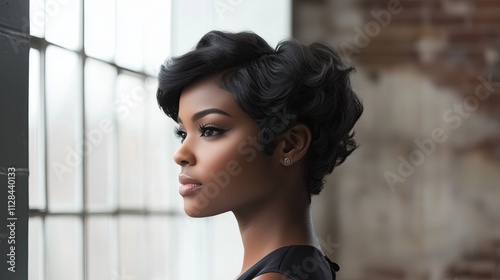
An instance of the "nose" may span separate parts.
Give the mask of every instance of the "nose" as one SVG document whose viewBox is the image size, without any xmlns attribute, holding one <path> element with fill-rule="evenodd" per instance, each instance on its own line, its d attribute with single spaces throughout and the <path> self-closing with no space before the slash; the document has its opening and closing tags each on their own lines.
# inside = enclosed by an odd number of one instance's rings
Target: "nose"
<svg viewBox="0 0 500 280">
<path fill-rule="evenodd" d="M 184 142 L 178 149 L 174 154 L 173 157 L 174 162 L 181 166 L 188 165 L 194 165 L 196 162 L 194 155 L 187 145 L 186 141 L 184 141 Z"/>
</svg>

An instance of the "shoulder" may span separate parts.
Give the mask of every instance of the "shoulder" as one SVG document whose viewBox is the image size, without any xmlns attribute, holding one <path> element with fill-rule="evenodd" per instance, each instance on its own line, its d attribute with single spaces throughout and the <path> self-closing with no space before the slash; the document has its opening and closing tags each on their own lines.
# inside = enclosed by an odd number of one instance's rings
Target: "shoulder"
<svg viewBox="0 0 500 280">
<path fill-rule="evenodd" d="M 293 279 L 285 275 L 280 273 L 266 273 L 260 275 L 253 279 L 256 280 L 291 280 Z"/>
<path fill-rule="evenodd" d="M 334 271 L 338 270 L 328 260 L 319 249 L 309 245 L 290 245 L 275 250 L 267 255 L 242 274 L 237 280 L 279 280 L 302 279 L 323 279 L 327 280 L 335 279 Z"/>
</svg>

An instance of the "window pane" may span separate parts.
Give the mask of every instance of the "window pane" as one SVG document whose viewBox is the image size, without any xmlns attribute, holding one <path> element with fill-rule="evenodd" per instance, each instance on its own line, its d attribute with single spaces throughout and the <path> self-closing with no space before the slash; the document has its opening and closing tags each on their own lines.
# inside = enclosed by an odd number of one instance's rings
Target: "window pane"
<svg viewBox="0 0 500 280">
<path fill-rule="evenodd" d="M 213 279 L 233 279 L 240 272 L 239 269 L 243 261 L 242 257 L 244 253 L 237 221 L 232 213 L 226 213 L 209 218 L 210 233 L 207 243 L 211 244 L 210 251 L 211 252 Z M 232 256 L 229 259 L 228 256 Z"/>
<path fill-rule="evenodd" d="M 116 75 L 116 69 L 107 64 L 90 59 L 88 59 L 85 66 L 85 132 L 91 148 L 87 151 L 86 171 L 87 205 L 90 210 L 100 210 L 109 209 L 116 205 L 115 200 L 116 189 L 112 188 L 116 185 L 115 156 L 116 155 L 114 141 L 115 129 L 114 114 L 113 110 L 114 106 L 114 86 Z"/>
<path fill-rule="evenodd" d="M 45 22 L 45 7 L 44 0 L 30 0 L 30 34 L 34 36 L 40 37 L 40 38 L 44 36 Z"/>
<path fill-rule="evenodd" d="M 81 45 L 80 39 L 81 29 L 81 0 L 65 0 L 63 1 L 46 1 L 45 11 L 46 19 L 46 39 L 51 42 L 70 49 L 75 50 L 79 49 Z"/>
<path fill-rule="evenodd" d="M 143 85 L 142 80 L 126 74 L 120 74 L 117 79 L 117 99 L 115 105 L 116 112 L 118 139 L 118 166 L 119 206 L 127 208 L 137 208 L 143 206 L 143 188 L 146 183 L 145 168 L 146 164 L 144 154 L 146 150 L 145 145 L 144 129 L 145 125 L 144 109 L 145 91 Z"/>
<path fill-rule="evenodd" d="M 178 141 L 173 135 L 174 122 L 168 118 L 158 106 L 155 94 L 147 94 L 147 104 L 145 128 L 147 131 L 147 142 L 146 146 L 147 164 L 152 167 L 147 169 L 147 176 L 151 183 L 147 184 L 147 201 L 146 205 L 149 209 L 156 210 L 166 210 L 174 208 L 172 196 L 178 196 L 178 182 L 177 177 L 179 173 L 178 169 L 173 162 L 172 156 L 174 149 L 173 141 Z M 148 79 L 146 82 L 146 92 L 150 93 L 156 91 L 157 85 L 156 79 Z"/>
<path fill-rule="evenodd" d="M 173 259 L 172 249 L 170 247 L 170 242 L 172 242 L 172 236 L 171 232 L 174 228 L 172 225 L 174 218 L 168 217 L 149 217 L 148 222 L 148 237 L 146 238 L 148 251 L 147 255 L 148 273 L 144 279 L 176 279 L 169 277 L 168 273 L 172 268 L 171 262 Z"/>
<path fill-rule="evenodd" d="M 47 279 L 54 280 L 66 280 L 70 279 L 75 280 L 82 280 L 83 271 L 82 266 L 82 229 L 80 219 L 75 217 L 48 217 L 46 220 L 47 255 Z"/>
<path fill-rule="evenodd" d="M 49 210 L 54 211 L 76 211 L 81 209 L 81 176 L 82 148 L 83 144 L 82 139 L 81 119 L 82 105 L 80 73 L 80 64 L 76 54 L 56 47 L 48 47 L 46 54 L 46 86 L 47 90 L 46 95 L 47 144 L 48 170 L 47 174 L 48 186 Z M 86 142 L 86 147 L 91 146 Z"/>
<path fill-rule="evenodd" d="M 114 271 L 113 273 L 116 279 L 151 279 L 145 276 L 145 267 L 146 263 L 144 251 L 145 245 L 144 227 L 145 225 L 143 217 L 137 216 L 120 216 L 118 219 L 118 232 L 119 238 L 118 242 L 119 254 L 119 267 L 118 271 Z"/>
<path fill-rule="evenodd" d="M 110 62 L 113 58 L 115 49 L 115 1 L 85 0 L 85 51 L 87 55 L 102 59 Z"/>
<path fill-rule="evenodd" d="M 42 219 L 38 217 L 29 217 L 29 227 L 28 236 L 29 234 L 28 247 L 29 252 L 28 255 L 28 275 L 30 280 L 44 280 L 44 265 L 43 230 L 43 226 Z"/>
<path fill-rule="evenodd" d="M 88 279 L 98 280 L 121 279 L 116 277 L 113 272 L 116 266 L 115 262 L 117 261 L 115 252 L 116 248 L 114 244 L 116 239 L 115 219 L 108 217 L 92 217 L 88 219 L 87 236 L 88 244 L 87 242 L 88 254 L 87 258 L 88 270 Z"/>
<path fill-rule="evenodd" d="M 40 52 L 35 49 L 30 49 L 29 89 L 29 168 L 30 172 L 29 179 L 29 204 L 30 208 L 39 209 L 45 208 L 44 171 L 45 171 L 44 152 L 44 147 L 43 138 L 44 140 L 43 114 L 42 107 L 43 105 L 41 93 L 40 70 Z"/>
<path fill-rule="evenodd" d="M 137 1 L 129 0 L 117 1 L 117 31 L 116 54 L 115 60 L 118 65 L 131 69 L 140 71 L 143 67 L 143 30 L 144 28 L 142 20 L 143 18 L 142 13 L 143 5 L 138 5 Z"/>
<path fill-rule="evenodd" d="M 193 219 L 189 217 L 184 217 L 179 220 L 178 229 L 179 233 L 178 240 L 178 245 L 175 252 L 171 253 L 177 256 L 178 274 L 174 279 L 204 279 L 207 275 L 211 275 L 211 264 L 212 256 L 209 251 L 210 247 L 208 240 L 209 233 L 208 226 L 208 219 Z"/>
<path fill-rule="evenodd" d="M 144 2 L 148 12 L 144 18 L 144 41 L 143 39 L 144 51 L 145 69 L 146 73 L 156 76 L 159 71 L 161 65 L 170 54 L 170 1 L 166 0 L 148 0 Z"/>
</svg>

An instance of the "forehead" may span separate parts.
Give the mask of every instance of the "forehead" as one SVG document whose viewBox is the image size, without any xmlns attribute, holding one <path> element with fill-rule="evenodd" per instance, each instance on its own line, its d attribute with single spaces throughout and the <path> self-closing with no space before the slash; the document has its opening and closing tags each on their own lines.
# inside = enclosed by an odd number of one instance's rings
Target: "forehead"
<svg viewBox="0 0 500 280">
<path fill-rule="evenodd" d="M 183 90 L 180 96 L 179 105 L 179 115 L 182 119 L 182 114 L 190 114 L 204 109 L 213 108 L 221 109 L 231 114 L 236 113 L 241 110 L 235 100 L 233 95 L 229 92 L 223 89 L 218 86 L 216 78 L 210 77 L 196 82 L 190 85 Z"/>
</svg>

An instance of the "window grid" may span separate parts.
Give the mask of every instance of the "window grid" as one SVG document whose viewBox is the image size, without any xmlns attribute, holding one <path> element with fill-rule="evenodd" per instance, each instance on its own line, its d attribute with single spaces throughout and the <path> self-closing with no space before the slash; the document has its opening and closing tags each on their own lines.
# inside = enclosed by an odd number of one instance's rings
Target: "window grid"
<svg viewBox="0 0 500 280">
<path fill-rule="evenodd" d="M 113 210 L 92 211 L 88 209 L 87 198 L 87 156 L 84 154 L 78 167 L 81 173 L 81 181 L 76 185 L 80 188 L 81 209 L 77 211 L 64 211 L 56 212 L 50 211 L 50 205 L 48 173 L 50 165 L 47 154 L 48 142 L 47 138 L 46 95 L 47 90 L 46 83 L 46 51 L 48 47 L 53 46 L 77 54 L 79 60 L 81 97 L 79 101 L 81 105 L 80 125 L 82 145 L 87 135 L 85 119 L 85 65 L 89 58 L 106 64 L 116 69 L 116 78 L 121 74 L 137 76 L 145 83 L 148 78 L 155 78 L 144 72 L 126 68 L 112 62 L 89 56 L 85 52 L 85 1 L 81 0 L 79 9 L 80 15 L 80 49 L 72 50 L 39 37 L 31 36 L 31 48 L 40 51 L 39 83 L 40 91 L 40 104 L 37 104 L 39 112 L 37 117 L 41 118 L 39 130 L 41 139 L 38 153 L 43 159 L 43 165 L 36 165 L 41 168 L 40 173 L 42 177 L 44 207 L 38 209 L 30 207 L 29 214 L 30 218 L 41 218 L 42 247 L 43 257 L 40 264 L 43 275 L 39 275 L 37 279 L 49 279 L 49 269 L 47 265 L 49 248 L 47 234 L 47 218 L 56 217 L 74 217 L 78 219 L 81 231 L 80 235 L 82 239 L 80 244 L 82 277 L 78 279 L 89 280 L 88 247 L 88 218 L 97 217 L 109 217 L 111 228 L 109 232 L 111 245 L 111 263 L 110 268 L 120 269 L 119 259 L 119 217 L 143 217 L 147 219 L 140 220 L 141 224 L 148 223 L 147 217 L 180 217 L 179 211 L 173 210 L 154 210 L 146 209 L 143 204 L 138 208 L 121 208 L 118 200 L 119 188 L 115 189 L 114 195 L 117 200 Z M 111 279 L 128 279 L 119 271 L 110 271 Z M 116 145 L 117 139 L 116 128 L 112 136 Z M 142 274 L 132 279 L 144 279 Z M 114 153 L 115 161 L 118 154 Z M 108 275 L 103 279 L 109 279 Z"/>
<path fill-rule="evenodd" d="M 33 29 L 32 48 L 40 51 L 40 111 L 40 144 L 36 147 L 44 164 L 36 164 L 41 173 L 38 179 L 44 182 L 39 184 L 44 190 L 43 202 L 32 204 L 30 225 L 35 232 L 40 227 L 39 235 L 32 234 L 33 241 L 42 240 L 36 244 L 46 257 L 36 258 L 41 264 L 30 263 L 30 268 L 35 265 L 30 275 L 31 280 L 59 280 L 59 267 L 52 276 L 46 263 L 53 254 L 47 242 L 56 242 L 46 233 L 56 233 L 51 227 L 58 218 L 68 218 L 78 229 L 82 247 L 78 261 L 84 272 L 63 279 L 87 280 L 230 279 L 239 273 L 243 251 L 237 224 L 231 212 L 201 220 L 187 218 L 182 210 L 183 206 L 182 199 L 173 187 L 180 167 L 165 159 L 170 157 L 179 143 L 168 142 L 172 135 L 173 124 L 154 105 L 154 97 L 149 99 L 150 103 L 141 121 L 134 119 L 134 128 L 148 133 L 136 133 L 147 140 L 139 143 L 146 144 L 146 148 L 135 149 L 146 156 L 139 157 L 149 164 L 154 161 L 155 166 L 141 167 L 139 162 L 132 164 L 132 176 L 122 175 L 117 167 L 125 155 L 135 158 L 132 152 L 115 147 L 108 163 L 113 169 L 94 171 L 96 156 L 84 157 L 78 168 L 85 181 L 78 180 L 79 185 L 85 184 L 86 188 L 81 187 L 77 203 L 73 194 L 61 203 L 60 196 L 53 196 L 54 185 L 61 186 L 54 178 L 50 164 L 59 158 L 46 148 L 54 145 L 51 126 L 54 114 L 47 96 L 52 94 L 49 82 L 59 83 L 58 76 L 50 81 L 51 72 L 46 75 L 46 65 L 51 64 L 51 50 L 60 47 L 78 58 L 82 93 L 77 115 L 87 117 L 84 105 L 91 111 L 94 118 L 79 119 L 70 125 L 81 128 L 77 139 L 71 138 L 66 142 L 75 147 L 75 143 L 86 138 L 86 126 L 92 127 L 92 122 L 106 114 L 98 114 L 92 110 L 106 108 L 99 105 L 100 99 L 92 99 L 88 104 L 85 91 L 93 93 L 93 83 L 85 85 L 94 75 L 84 73 L 90 64 L 106 65 L 100 69 L 113 68 L 113 83 L 108 90 L 114 93 L 113 102 L 118 100 L 118 77 L 137 77 L 143 82 L 153 81 L 156 69 L 171 52 L 175 55 L 182 54 L 192 48 L 202 35 L 213 29 L 222 29 L 230 31 L 251 30 L 264 36 L 273 45 L 291 33 L 290 19 L 292 2 L 288 0 L 271 1 L 223 1 L 234 8 L 222 13 L 216 7 L 221 1 L 217 0 L 208 1 L 202 0 L 187 1 L 177 0 L 145 0 L 139 5 L 131 0 L 118 1 L 74 0 L 80 7 L 78 37 L 74 31 L 67 38 L 61 37 L 59 31 L 68 32 L 60 17 L 54 21 L 54 4 L 65 5 L 69 1 L 49 0 L 31 0 L 30 12 L 34 22 L 50 22 L 58 31 L 49 33 L 41 26 Z M 148 240 L 141 244 L 149 246 L 148 254 L 155 253 L 155 257 L 146 257 L 147 276 L 139 271 L 130 277 L 112 269 L 119 269 L 128 263 L 122 259 L 120 245 L 128 238 L 128 245 L 135 246 L 140 243 L 120 232 L 122 217 L 137 221 L 143 218 Z M 120 204 L 121 195 L 127 191 L 134 194 L 135 183 L 127 181 L 140 172 L 144 173 L 149 183 L 140 182 L 148 192 L 139 205 L 128 203 Z M 97 201 L 92 194 L 97 189 L 101 191 L 102 182 L 94 180 L 103 176 L 117 178 L 108 185 L 116 201 L 106 200 L 103 205 L 101 197 Z M 115 55 L 115 62 L 106 61 L 121 47 L 120 55 L 135 56 L 130 63 L 125 64 Z M 52 211 L 54 202 L 68 206 L 83 204 L 81 209 L 61 209 L 57 212 Z M 111 133 L 113 146 L 123 142 L 117 130 Z M 69 19 L 75 25 L 75 6 L 71 6 Z M 100 247 L 94 242 L 103 235 L 109 236 Z M 80 48 L 70 42 L 69 48 L 65 48 L 70 37 L 77 41 Z M 143 57 L 143 70 L 138 69 L 138 57 Z M 86 25 L 91 36 L 84 38 Z M 255 21 L 255 14 L 260 14 L 263 20 Z M 111 201 L 112 208 L 94 208 L 101 205 L 109 206 Z M 85 11 L 92 14 L 85 23 Z M 268 28 L 268 21 L 274 22 L 273 29 Z M 61 76 L 72 77 L 63 71 L 59 71 Z M 108 80 L 99 75 L 99 83 Z M 143 42 L 142 48 L 136 46 L 138 41 Z M 76 180 L 72 180 L 67 186 L 72 187 Z M 117 127 L 116 112 L 113 121 Z M 140 266 L 140 259 L 133 266 Z M 63 110 L 66 116 L 73 114 Z M 35 170 L 30 161 L 30 170 Z M 57 37 L 56 43 L 49 41 Z M 143 26 L 142 33 L 137 25 Z M 36 186 L 35 180 L 29 186 Z M 88 197 L 90 203 L 84 203 Z M 92 46 L 92 39 L 97 43 Z"/>
</svg>

